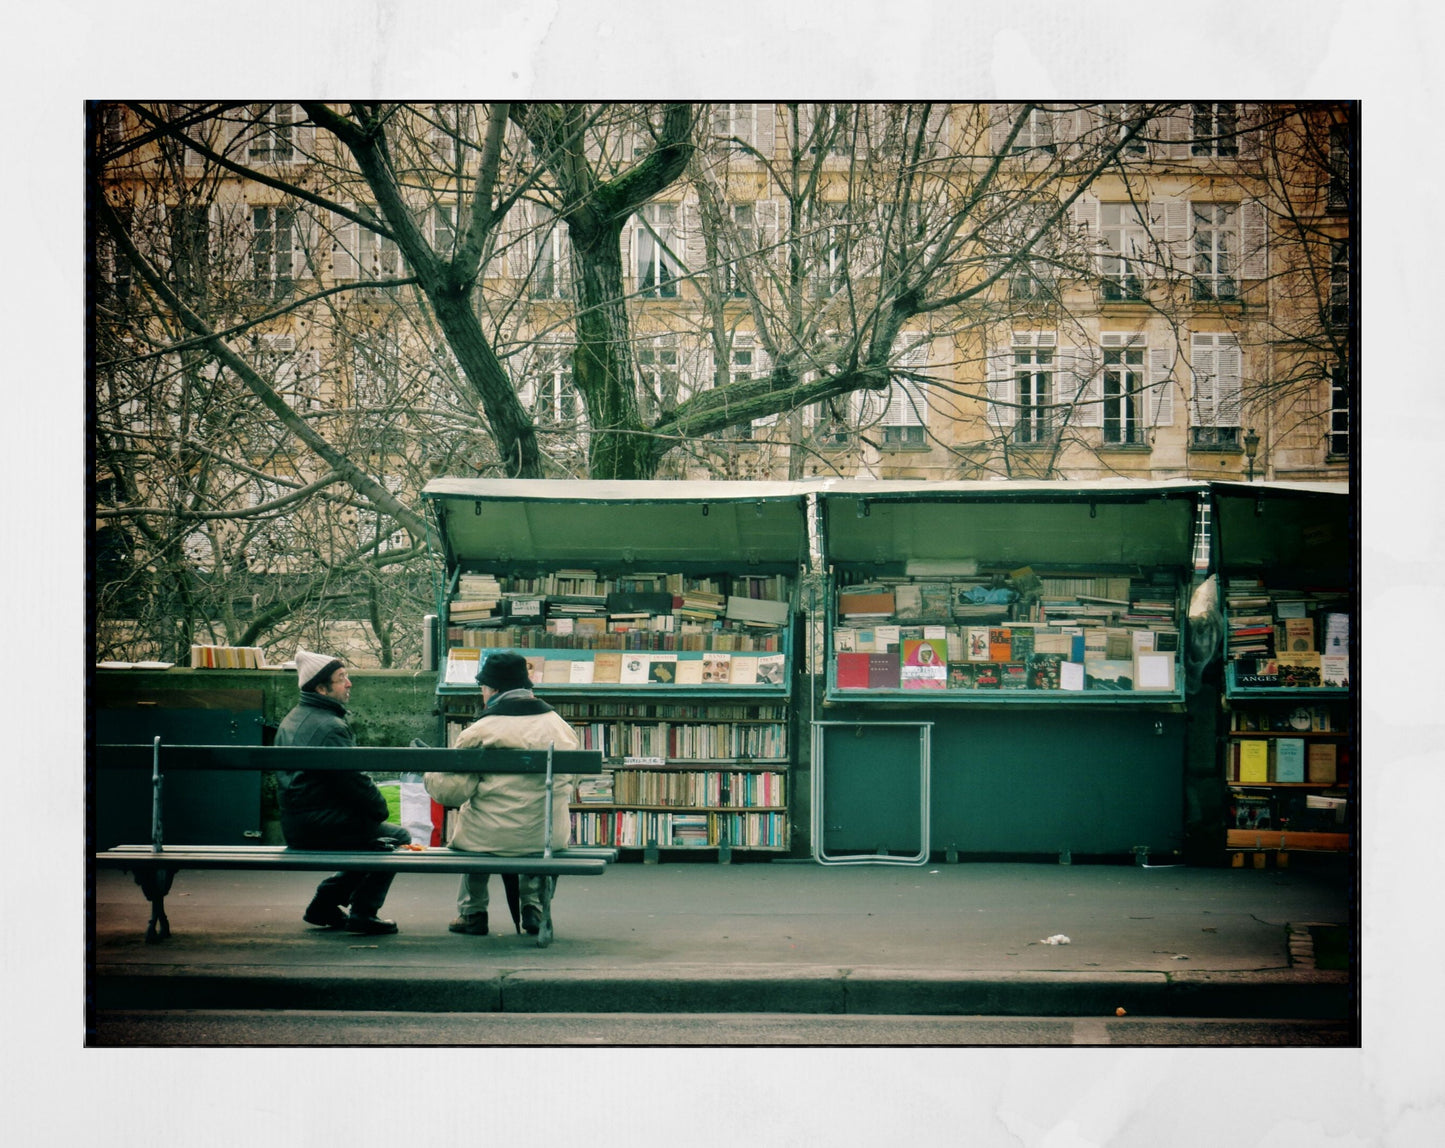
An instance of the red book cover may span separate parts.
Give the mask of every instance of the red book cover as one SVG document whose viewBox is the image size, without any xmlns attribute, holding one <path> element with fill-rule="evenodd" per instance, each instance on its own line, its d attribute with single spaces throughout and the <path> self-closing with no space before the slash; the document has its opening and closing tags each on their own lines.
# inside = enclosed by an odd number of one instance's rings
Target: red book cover
<svg viewBox="0 0 1445 1148">
<path fill-rule="evenodd" d="M 896 652 L 868 654 L 868 689 L 898 689 L 900 682 L 901 656 Z"/>
<path fill-rule="evenodd" d="M 1011 631 L 1007 628 L 989 628 L 989 656 L 991 661 L 1002 663 L 1008 662 L 1012 655 Z"/>
<path fill-rule="evenodd" d="M 843 652 L 837 655 L 837 668 L 836 687 L 840 689 L 866 689 L 869 685 L 869 653 Z"/>
</svg>

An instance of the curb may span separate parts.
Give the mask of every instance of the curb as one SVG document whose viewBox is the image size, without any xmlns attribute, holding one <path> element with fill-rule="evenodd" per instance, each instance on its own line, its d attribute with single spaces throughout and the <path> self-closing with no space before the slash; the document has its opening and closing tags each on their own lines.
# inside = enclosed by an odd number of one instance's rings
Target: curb
<svg viewBox="0 0 1445 1148">
<path fill-rule="evenodd" d="M 91 1006 L 100 1010 L 199 1009 L 553 1013 L 755 1013 L 1066 1017 L 1127 1015 L 1344 1020 L 1354 1015 L 1352 990 L 1346 973 L 1274 971 L 1258 973 L 983 973 L 962 975 L 900 970 L 821 969 L 774 974 L 687 969 L 641 972 L 521 971 L 473 977 L 410 971 L 406 977 L 377 976 L 374 971 L 309 973 L 252 966 L 223 974 L 159 965 L 140 971 L 133 967 L 97 968 L 91 983 Z"/>
</svg>

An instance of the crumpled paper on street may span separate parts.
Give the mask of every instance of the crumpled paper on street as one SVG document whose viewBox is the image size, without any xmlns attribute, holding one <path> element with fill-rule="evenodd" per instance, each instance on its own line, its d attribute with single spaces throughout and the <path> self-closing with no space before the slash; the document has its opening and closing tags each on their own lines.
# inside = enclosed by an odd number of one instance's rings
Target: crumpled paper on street
<svg viewBox="0 0 1445 1148">
<path fill-rule="evenodd" d="M 1049 937 L 1041 939 L 1040 943 L 1051 945 L 1066 945 L 1071 943 L 1071 939 L 1067 936 L 1063 934 L 1056 934 Z"/>
</svg>

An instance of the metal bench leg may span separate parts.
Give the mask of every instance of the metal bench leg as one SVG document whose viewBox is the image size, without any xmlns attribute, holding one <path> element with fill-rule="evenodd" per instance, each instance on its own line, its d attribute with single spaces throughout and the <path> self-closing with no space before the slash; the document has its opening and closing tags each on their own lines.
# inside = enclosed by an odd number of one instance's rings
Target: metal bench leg
<svg viewBox="0 0 1445 1148">
<path fill-rule="evenodd" d="M 555 888 L 557 878 L 553 876 L 543 877 L 541 890 L 542 910 L 542 919 L 537 938 L 537 947 L 547 947 L 553 939 L 553 931 L 551 911 L 552 896 Z"/>
<path fill-rule="evenodd" d="M 164 897 L 170 889 L 174 876 L 174 871 L 161 869 L 134 872 L 134 878 L 151 905 L 151 913 L 145 936 L 146 943 L 155 943 L 170 936 L 171 932 L 164 908 Z"/>
</svg>

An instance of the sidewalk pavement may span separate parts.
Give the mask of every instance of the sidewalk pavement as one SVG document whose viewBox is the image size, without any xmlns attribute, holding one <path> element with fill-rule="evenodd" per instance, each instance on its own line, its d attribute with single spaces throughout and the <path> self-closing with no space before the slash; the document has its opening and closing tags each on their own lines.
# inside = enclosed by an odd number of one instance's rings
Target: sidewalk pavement
<svg viewBox="0 0 1445 1148">
<path fill-rule="evenodd" d="M 300 920 L 317 878 L 316 874 L 183 871 L 165 900 L 173 936 L 154 945 L 143 942 L 149 906 L 128 874 L 97 872 L 91 1000 L 96 1009 L 320 1009 L 480 1012 L 762 1012 L 911 1015 L 1150 1016 L 1342 1019 L 1357 1015 L 1353 973 L 1311 968 L 1307 925 L 1353 925 L 1355 909 L 1344 868 L 1235 869 L 1010 863 L 821 866 L 804 860 L 719 864 L 703 862 L 621 863 L 600 877 L 563 878 L 554 899 L 555 940 L 545 949 L 514 933 L 498 878 L 492 884 L 491 936 L 451 935 L 456 882 L 434 876 L 398 876 L 382 913 L 400 924 L 399 935 L 376 938 L 310 928 Z"/>
</svg>

